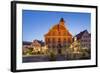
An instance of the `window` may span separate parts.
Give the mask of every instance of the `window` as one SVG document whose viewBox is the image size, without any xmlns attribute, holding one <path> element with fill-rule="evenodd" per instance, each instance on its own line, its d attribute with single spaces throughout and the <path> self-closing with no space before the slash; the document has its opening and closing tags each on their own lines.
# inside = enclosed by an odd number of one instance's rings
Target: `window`
<svg viewBox="0 0 100 73">
<path fill-rule="evenodd" d="M 68 39 L 68 43 L 72 42 L 71 41 L 69 37 Z"/>
<path fill-rule="evenodd" d="M 59 37 L 58 39 L 58 43 L 60 44 L 61 43 L 61 39 Z"/>
<path fill-rule="evenodd" d="M 48 43 L 50 43 L 50 39 L 48 37 Z"/>
<path fill-rule="evenodd" d="M 53 32 L 52 35 L 55 35 L 55 32 Z"/>
<path fill-rule="evenodd" d="M 66 32 L 64 32 L 64 35 L 66 35 Z"/>
<path fill-rule="evenodd" d="M 52 42 L 55 43 L 55 38 L 54 39 L 53 37 Z"/>
<path fill-rule="evenodd" d="M 66 38 L 65 39 L 64 37 L 63 42 L 66 42 Z"/>
</svg>

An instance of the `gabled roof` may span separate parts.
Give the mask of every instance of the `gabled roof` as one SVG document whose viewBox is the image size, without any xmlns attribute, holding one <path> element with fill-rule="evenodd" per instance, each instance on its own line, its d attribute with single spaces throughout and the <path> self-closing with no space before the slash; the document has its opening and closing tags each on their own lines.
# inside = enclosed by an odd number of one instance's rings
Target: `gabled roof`
<svg viewBox="0 0 100 73">
<path fill-rule="evenodd" d="M 81 32 L 74 37 L 77 37 L 77 39 L 81 39 L 84 33 L 89 31 L 85 30 Z M 88 33 L 90 37 L 91 34 Z"/>
<path fill-rule="evenodd" d="M 67 27 L 57 24 L 55 25 L 51 28 L 49 32 L 46 33 L 45 36 L 51 36 L 50 32 L 51 34 L 53 31 L 61 33 L 61 30 L 65 31 L 62 33 L 67 32 L 63 35 L 68 36 L 72 36 L 70 32 L 65 28 Z M 52 35 L 55 36 L 57 34 Z M 60 35 L 59 33 L 58 35 Z"/>
<path fill-rule="evenodd" d="M 37 42 L 38 43 L 42 45 L 40 46 L 44 46 L 46 44 L 41 40 L 42 41 L 38 40 L 33 40 L 33 43 Z"/>
<path fill-rule="evenodd" d="M 62 30 L 66 30 L 66 27 L 58 24 L 56 26 L 55 24 L 52 28 L 52 30 L 59 30 L 57 31 Z"/>
<path fill-rule="evenodd" d="M 60 23 L 59 23 L 55 25 L 43 36 L 60 36 L 58 35 L 62 36 L 73 36 L 71 34 L 65 26 Z M 61 17 L 60 22 L 65 22 L 63 18 L 62 19 Z M 52 32 L 55 32 L 60 34 L 56 34 L 51 35 Z M 59 33 L 62 33 L 61 31 L 63 31 L 64 34 L 62 35 Z"/>
<path fill-rule="evenodd" d="M 33 43 L 28 41 L 23 41 L 23 45 L 31 45 Z"/>
</svg>

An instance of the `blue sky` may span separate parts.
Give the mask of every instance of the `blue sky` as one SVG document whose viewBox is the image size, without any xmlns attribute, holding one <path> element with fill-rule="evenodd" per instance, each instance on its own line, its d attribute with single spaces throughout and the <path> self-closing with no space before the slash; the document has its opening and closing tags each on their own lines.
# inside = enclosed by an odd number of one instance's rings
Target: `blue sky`
<svg viewBox="0 0 100 73">
<path fill-rule="evenodd" d="M 82 13 L 72 12 L 61 12 L 45 11 L 41 11 L 27 10 L 23 10 L 22 13 L 22 27 L 23 25 L 22 31 L 23 41 L 31 41 L 36 39 L 40 40 L 44 40 L 44 34 L 46 34 L 52 26 L 59 23 L 60 19 L 60 18 L 64 18 L 66 27 L 70 32 L 73 36 L 84 30 L 85 30 L 87 29 L 90 33 L 91 27 L 90 29 L 91 25 L 91 22 L 90 24 L 91 20 L 91 14 L 89 13 L 84 13 L 80 12 Z"/>
</svg>

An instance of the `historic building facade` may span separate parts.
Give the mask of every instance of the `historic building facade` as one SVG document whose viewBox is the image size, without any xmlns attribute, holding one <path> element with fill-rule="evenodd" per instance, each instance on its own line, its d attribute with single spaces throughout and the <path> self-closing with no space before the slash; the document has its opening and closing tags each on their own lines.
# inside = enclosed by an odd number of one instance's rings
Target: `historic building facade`
<svg viewBox="0 0 100 73">
<path fill-rule="evenodd" d="M 59 23 L 53 26 L 44 36 L 46 45 L 49 47 L 47 48 L 58 48 L 61 47 L 59 48 L 66 46 L 68 44 L 72 43 L 72 36 L 70 32 L 68 30 L 65 25 L 65 22 L 63 18 L 61 18 Z"/>
<path fill-rule="evenodd" d="M 90 49 L 91 47 L 91 34 L 86 30 L 83 31 L 76 35 L 78 41 L 80 41 L 81 45 L 82 48 L 86 48 Z"/>
</svg>

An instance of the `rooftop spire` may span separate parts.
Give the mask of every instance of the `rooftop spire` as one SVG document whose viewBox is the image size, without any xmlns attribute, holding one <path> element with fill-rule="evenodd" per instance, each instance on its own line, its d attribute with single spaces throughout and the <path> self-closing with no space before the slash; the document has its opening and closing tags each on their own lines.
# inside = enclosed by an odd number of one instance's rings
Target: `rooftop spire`
<svg viewBox="0 0 100 73">
<path fill-rule="evenodd" d="M 64 25 L 65 22 L 63 18 L 61 18 L 60 21 L 59 25 L 60 23 L 60 25 Z"/>
<path fill-rule="evenodd" d="M 65 22 L 63 18 L 62 19 L 61 17 L 60 22 Z"/>
</svg>

